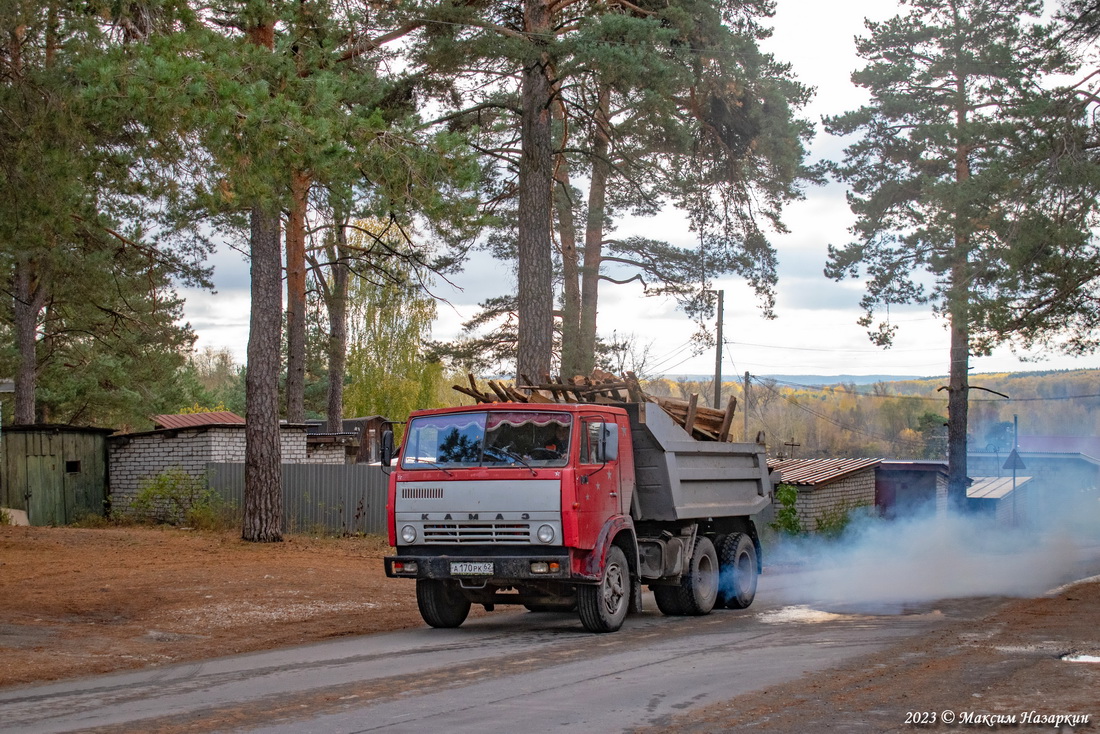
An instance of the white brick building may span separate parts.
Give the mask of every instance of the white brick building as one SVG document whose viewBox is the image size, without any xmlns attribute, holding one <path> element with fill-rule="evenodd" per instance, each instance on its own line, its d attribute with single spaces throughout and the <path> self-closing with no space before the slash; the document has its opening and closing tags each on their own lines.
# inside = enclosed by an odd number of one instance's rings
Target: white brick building
<svg viewBox="0 0 1100 734">
<path fill-rule="evenodd" d="M 876 499 L 876 465 L 880 463 L 880 459 L 791 459 L 777 462 L 769 462 L 769 468 L 778 473 L 779 479 L 775 483 L 791 485 L 799 491 L 795 506 L 803 530 L 815 531 L 823 521 L 835 520 L 858 507 L 874 507 Z M 773 499 L 773 510 L 778 511 L 781 506 L 778 499 Z"/>
<path fill-rule="evenodd" d="M 125 513 L 144 482 L 166 471 L 178 469 L 199 480 L 205 480 L 208 463 L 243 463 L 245 459 L 245 425 L 241 423 L 222 423 L 158 429 L 152 431 L 111 436 L 108 440 L 109 491 L 113 511 Z M 281 430 L 282 464 L 318 463 L 327 464 L 345 464 L 346 447 L 338 443 L 308 444 L 305 425 L 282 425 Z"/>
</svg>

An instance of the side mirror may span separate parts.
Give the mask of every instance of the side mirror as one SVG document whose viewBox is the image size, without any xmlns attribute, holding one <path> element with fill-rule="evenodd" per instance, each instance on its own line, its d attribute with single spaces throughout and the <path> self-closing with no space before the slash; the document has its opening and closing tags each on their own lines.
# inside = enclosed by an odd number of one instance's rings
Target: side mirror
<svg viewBox="0 0 1100 734">
<path fill-rule="evenodd" d="M 612 423 L 603 423 L 600 433 L 600 444 L 599 449 L 601 462 L 605 462 L 617 460 L 618 456 L 618 441 L 619 437 L 616 424 Z"/>
<path fill-rule="evenodd" d="M 392 430 L 386 430 L 381 433 L 379 444 L 379 450 L 380 460 L 383 467 L 390 467 L 395 454 L 394 443 L 394 435 Z"/>
</svg>

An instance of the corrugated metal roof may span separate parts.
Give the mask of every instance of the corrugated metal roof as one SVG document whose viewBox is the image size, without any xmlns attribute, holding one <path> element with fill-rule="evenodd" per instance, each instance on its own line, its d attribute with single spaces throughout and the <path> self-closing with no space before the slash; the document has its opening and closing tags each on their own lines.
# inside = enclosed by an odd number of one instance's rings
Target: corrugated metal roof
<svg viewBox="0 0 1100 734">
<path fill-rule="evenodd" d="M 1001 499 L 1013 493 L 1013 477 L 977 477 L 972 479 L 972 483 L 967 489 L 967 499 Z M 1021 477 L 1017 476 L 1015 480 L 1015 488 L 1018 489 L 1023 485 L 1031 480 L 1031 476 Z"/>
<path fill-rule="evenodd" d="M 946 474 L 948 469 L 948 463 L 945 461 L 931 460 L 901 460 L 883 459 L 878 465 L 879 470 L 904 471 L 919 471 L 936 472 Z"/>
<path fill-rule="evenodd" d="M 881 459 L 793 459 L 776 462 L 769 462 L 769 468 L 780 472 L 780 482 L 790 484 L 815 485 L 825 484 L 842 478 L 852 473 L 872 467 L 880 463 Z"/>
<path fill-rule="evenodd" d="M 152 416 L 156 428 L 173 429 L 207 426 L 211 425 L 244 424 L 246 419 L 230 411 L 211 412 L 187 414 L 161 415 Z"/>
<path fill-rule="evenodd" d="M 1078 453 L 1086 456 L 1100 458 L 1100 437 L 1092 436 L 1019 436 L 1019 452 L 1038 453 Z"/>
</svg>

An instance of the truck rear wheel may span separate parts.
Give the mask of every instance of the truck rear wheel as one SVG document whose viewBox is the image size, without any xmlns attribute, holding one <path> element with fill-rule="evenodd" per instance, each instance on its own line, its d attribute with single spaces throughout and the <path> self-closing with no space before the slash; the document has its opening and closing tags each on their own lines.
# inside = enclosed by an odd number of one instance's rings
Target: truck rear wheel
<svg viewBox="0 0 1100 734">
<path fill-rule="evenodd" d="M 621 627 L 628 611 L 630 597 L 631 581 L 629 568 L 626 557 L 622 550 L 616 546 L 612 546 L 608 553 L 604 576 L 600 583 L 592 585 L 582 585 L 577 588 L 577 605 L 579 616 L 586 630 L 599 633 L 614 632 Z"/>
<path fill-rule="evenodd" d="M 718 550 L 718 563 L 719 573 L 717 606 L 724 606 L 732 611 L 746 609 L 756 597 L 757 571 L 756 546 L 752 546 L 752 538 L 742 533 L 730 533 Z"/>
<path fill-rule="evenodd" d="M 732 609 L 743 609 L 749 607 L 754 599 L 758 580 L 756 550 L 751 538 L 743 533 L 732 533 L 727 536 L 720 546 L 718 555 L 720 570 L 719 594 L 716 606 Z"/>
<path fill-rule="evenodd" d="M 719 567 L 717 555 L 712 540 L 701 535 L 696 541 L 688 571 L 681 576 L 681 583 L 677 586 L 653 586 L 655 600 L 662 614 L 672 616 L 700 616 L 710 613 L 714 607 L 717 599 L 719 584 Z"/>
<path fill-rule="evenodd" d="M 419 611 L 425 622 L 434 628 L 455 628 L 461 625 L 467 617 L 471 607 L 471 603 L 454 584 L 434 579 L 416 579 L 416 594 Z"/>
</svg>

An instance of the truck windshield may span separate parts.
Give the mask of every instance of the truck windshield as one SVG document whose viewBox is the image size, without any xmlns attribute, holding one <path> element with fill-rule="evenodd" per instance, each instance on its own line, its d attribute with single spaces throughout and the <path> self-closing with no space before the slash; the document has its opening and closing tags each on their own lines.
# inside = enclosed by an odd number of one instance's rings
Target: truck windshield
<svg viewBox="0 0 1100 734">
<path fill-rule="evenodd" d="M 563 413 L 517 411 L 499 412 L 493 411 L 416 417 L 410 420 L 401 465 L 403 469 L 458 468 L 486 466 L 499 467 L 518 465 L 547 467 L 564 466 L 568 459 L 572 422 L 572 415 Z"/>
</svg>

